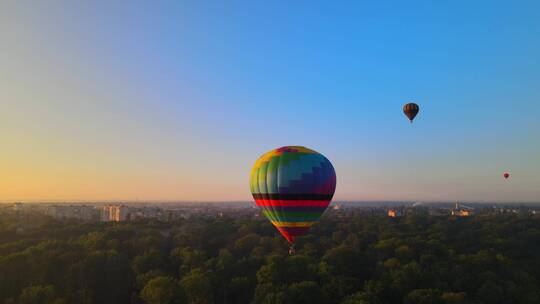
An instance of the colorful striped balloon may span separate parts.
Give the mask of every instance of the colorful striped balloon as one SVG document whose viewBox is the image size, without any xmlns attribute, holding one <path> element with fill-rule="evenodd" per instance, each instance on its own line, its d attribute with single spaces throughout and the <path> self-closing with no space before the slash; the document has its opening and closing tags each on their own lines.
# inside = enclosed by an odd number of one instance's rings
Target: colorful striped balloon
<svg viewBox="0 0 540 304">
<path fill-rule="evenodd" d="M 304 235 L 307 231 L 320 217 L 326 209 L 332 199 L 336 186 L 336 175 L 333 167 L 329 160 L 320 153 L 301 146 L 286 146 L 271 151 L 265 154 L 258 159 L 252 169 L 250 176 L 250 188 L 257 205 L 261 207 L 265 215 L 286 239 L 289 243 L 294 244 L 295 237 Z"/>
</svg>

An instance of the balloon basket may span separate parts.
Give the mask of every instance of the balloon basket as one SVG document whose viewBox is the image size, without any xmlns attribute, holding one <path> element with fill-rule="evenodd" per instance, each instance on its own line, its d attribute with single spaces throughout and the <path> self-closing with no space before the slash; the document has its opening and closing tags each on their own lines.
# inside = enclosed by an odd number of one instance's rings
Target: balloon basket
<svg viewBox="0 0 540 304">
<path fill-rule="evenodd" d="M 289 255 L 291 256 L 295 254 L 296 253 L 295 246 L 296 245 L 292 244 L 291 245 L 289 248 Z"/>
</svg>

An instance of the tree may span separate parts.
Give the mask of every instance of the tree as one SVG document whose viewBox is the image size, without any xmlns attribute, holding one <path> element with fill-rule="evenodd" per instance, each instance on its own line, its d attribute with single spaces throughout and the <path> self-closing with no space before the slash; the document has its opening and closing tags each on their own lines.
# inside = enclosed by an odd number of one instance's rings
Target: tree
<svg viewBox="0 0 540 304">
<path fill-rule="evenodd" d="M 181 275 L 187 273 L 193 269 L 196 268 L 202 267 L 207 257 L 203 251 L 191 248 L 189 247 L 184 248 L 176 248 L 172 250 L 170 256 L 175 261 L 175 265 L 180 265 L 178 270 Z"/>
<path fill-rule="evenodd" d="M 367 277 L 370 271 L 366 264 L 366 259 L 358 252 L 354 249 L 348 246 L 342 246 L 329 249 L 323 257 L 319 267 L 319 272 L 324 281 L 323 288 L 328 294 L 330 298 L 342 298 L 355 292 L 360 288 L 362 283 Z"/>
<path fill-rule="evenodd" d="M 498 303 L 510 303 L 507 301 L 505 301 L 505 296 L 503 288 L 496 283 L 492 281 L 487 281 L 477 290 L 476 297 L 479 300 L 483 303 L 497 304 Z"/>
<path fill-rule="evenodd" d="M 133 267 L 136 273 L 139 274 L 145 273 L 150 271 L 159 269 L 164 266 L 164 259 L 163 254 L 158 251 L 154 249 L 150 249 L 152 250 L 145 251 L 144 254 L 137 256 L 133 261 Z"/>
<path fill-rule="evenodd" d="M 19 303 L 24 304 L 57 304 L 64 303 L 64 301 L 55 297 L 55 292 L 54 287 L 50 285 L 46 286 L 36 285 L 38 286 L 33 286 L 25 288 L 22 292 L 19 298 Z"/>
<path fill-rule="evenodd" d="M 96 252 L 92 253 L 82 262 L 81 277 L 82 288 L 84 288 L 83 297 L 94 303 L 123 303 L 128 301 L 131 297 L 131 289 L 133 285 L 133 274 L 128 260 L 125 256 L 121 255 L 114 251 L 107 252 Z"/>
<path fill-rule="evenodd" d="M 260 237 L 256 234 L 251 233 L 239 239 L 235 242 L 235 251 L 241 256 L 245 256 L 249 255 L 255 246 L 259 243 Z"/>
<path fill-rule="evenodd" d="M 415 289 L 408 294 L 405 300 L 405 304 L 442 304 L 441 297 L 441 291 L 437 289 Z"/>
<path fill-rule="evenodd" d="M 378 304 L 382 302 L 375 296 L 368 293 L 364 291 L 360 292 L 358 292 L 350 296 L 349 296 L 342 301 L 341 304 Z"/>
<path fill-rule="evenodd" d="M 445 292 L 441 295 L 441 299 L 442 303 L 447 304 L 463 304 L 467 303 L 466 300 L 466 293 L 462 292 L 457 293 L 451 292 Z"/>
<path fill-rule="evenodd" d="M 152 304 L 174 304 L 185 303 L 185 299 L 181 289 L 177 281 L 170 277 L 163 276 L 159 276 L 149 281 L 140 293 L 140 297 L 145 303 Z"/>
<path fill-rule="evenodd" d="M 245 219 L 214 219 L 197 216 L 177 222 L 164 222 L 144 220 L 121 223 L 82 223 L 75 221 L 40 220 L 36 215 L 24 224 L 19 219 L 3 215 L 0 205 L 0 303 L 82 303 L 175 303 L 328 303 L 332 304 L 431 303 L 449 304 L 520 303 L 540 303 L 540 257 L 540 218 L 536 216 L 484 215 L 466 219 L 447 217 L 404 218 L 390 219 L 375 212 L 354 211 L 336 216 L 328 214 L 305 236 L 297 239 L 297 255 L 287 256 L 288 245 L 271 224 L 265 221 Z M 17 230 L 23 225 L 24 231 Z"/>
<path fill-rule="evenodd" d="M 328 303 L 328 298 L 327 296 L 316 282 L 312 281 L 302 281 L 304 282 L 294 283 L 289 286 L 287 290 L 288 298 L 292 303 L 299 304 L 321 304 Z"/>
<path fill-rule="evenodd" d="M 249 303 L 253 296 L 252 289 L 253 291 L 252 283 L 247 277 L 243 276 L 244 277 L 236 277 L 232 278 L 230 282 L 227 284 L 226 289 L 229 300 L 230 298 L 230 303 Z"/>
<path fill-rule="evenodd" d="M 327 272 L 333 275 L 342 275 L 352 277 L 365 276 L 369 269 L 366 266 L 362 254 L 351 247 L 347 246 L 342 246 L 330 249 L 329 249 L 322 258 L 321 267 Z"/>
<path fill-rule="evenodd" d="M 194 304 L 209 304 L 214 303 L 214 296 L 212 282 L 210 278 L 203 270 L 199 268 L 195 268 L 189 273 L 181 279 L 180 284 L 188 299 L 189 303 Z"/>
</svg>

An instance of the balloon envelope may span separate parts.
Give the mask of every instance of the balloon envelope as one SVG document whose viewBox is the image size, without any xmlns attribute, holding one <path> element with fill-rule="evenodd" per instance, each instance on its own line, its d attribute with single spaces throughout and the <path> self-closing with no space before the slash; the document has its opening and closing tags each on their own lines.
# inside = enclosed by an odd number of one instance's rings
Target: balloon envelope
<svg viewBox="0 0 540 304">
<path fill-rule="evenodd" d="M 507 179 L 509 178 L 510 174 L 507 172 L 506 171 L 503 175 L 504 178 Z"/>
<path fill-rule="evenodd" d="M 412 123 L 413 120 L 418 113 L 419 111 L 419 106 L 415 103 L 409 103 L 405 105 L 404 104 L 403 111 L 406 116 L 407 116 L 411 123 Z"/>
<path fill-rule="evenodd" d="M 250 176 L 250 186 L 253 197 L 257 205 L 263 209 L 263 213 L 286 239 L 290 243 L 294 243 L 295 237 L 304 235 L 308 230 L 320 217 L 326 209 L 332 199 L 336 186 L 336 177 L 334 169 L 329 160 L 321 154 L 313 150 L 299 146 L 286 146 L 268 152 L 260 157 L 252 168 Z"/>
</svg>

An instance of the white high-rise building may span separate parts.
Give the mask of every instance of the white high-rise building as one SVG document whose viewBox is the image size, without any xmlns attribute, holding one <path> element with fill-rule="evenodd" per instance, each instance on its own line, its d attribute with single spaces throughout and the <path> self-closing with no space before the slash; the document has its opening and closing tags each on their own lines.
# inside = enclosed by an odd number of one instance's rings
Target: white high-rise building
<svg viewBox="0 0 540 304">
<path fill-rule="evenodd" d="M 103 207 L 101 215 L 101 220 L 104 221 L 125 221 L 127 218 L 129 211 L 128 207 L 123 205 L 107 205 Z"/>
</svg>

